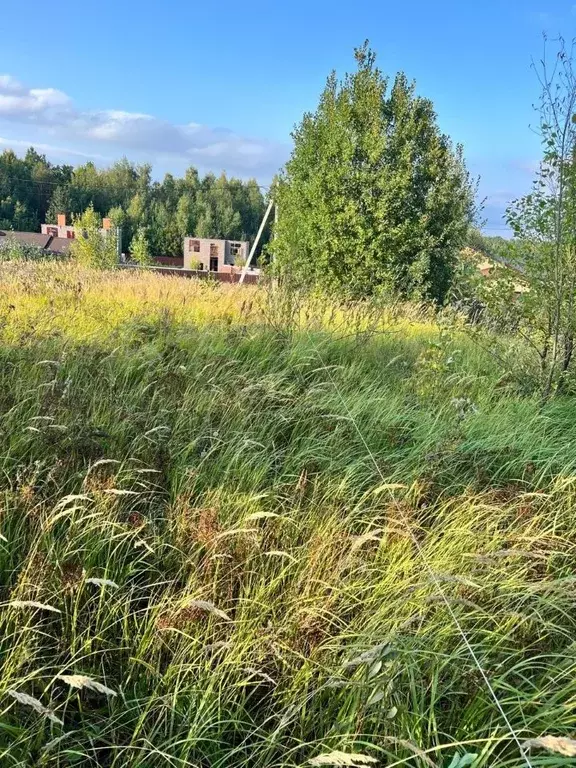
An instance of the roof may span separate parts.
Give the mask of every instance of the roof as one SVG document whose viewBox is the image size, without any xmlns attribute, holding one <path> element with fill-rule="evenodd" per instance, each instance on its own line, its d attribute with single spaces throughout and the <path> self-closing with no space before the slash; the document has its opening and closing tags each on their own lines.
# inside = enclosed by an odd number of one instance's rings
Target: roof
<svg viewBox="0 0 576 768">
<path fill-rule="evenodd" d="M 522 280 L 525 275 L 523 265 L 514 264 L 498 256 L 487 257 L 474 249 L 470 249 L 478 256 L 484 256 L 484 260 L 476 262 L 476 266 L 483 276 L 488 276 L 496 266 L 501 266 L 513 272 Z M 527 284 L 519 281 L 514 283 L 514 287 L 515 293 L 520 294 L 528 292 L 529 288 Z"/>
<path fill-rule="evenodd" d="M 522 262 L 516 261 L 512 261 L 498 254 L 488 254 L 472 247 L 468 247 L 463 249 L 462 253 L 475 261 L 477 268 L 481 271 L 491 269 L 496 266 L 500 266 L 515 272 L 521 276 L 524 276 L 526 271 L 525 266 Z"/>
<path fill-rule="evenodd" d="M 188 240 L 193 240 L 206 243 L 240 243 L 244 245 L 249 245 L 249 240 L 243 240 L 240 238 L 214 238 L 200 237 L 192 235 L 188 235 L 183 239 Z"/>
<path fill-rule="evenodd" d="M 67 238 L 56 237 L 49 234 L 0 230 L 0 243 L 4 237 L 26 244 L 34 246 L 55 254 L 67 254 L 72 241 Z"/>
<path fill-rule="evenodd" d="M 51 239 L 52 236 L 38 233 L 25 232 L 7 231 L 0 230 L 0 237 L 7 237 L 26 244 L 36 246 L 45 249 Z"/>
<path fill-rule="evenodd" d="M 73 241 L 71 239 L 58 237 L 50 237 L 46 249 L 53 253 L 65 254 L 69 252 L 70 245 Z"/>
</svg>

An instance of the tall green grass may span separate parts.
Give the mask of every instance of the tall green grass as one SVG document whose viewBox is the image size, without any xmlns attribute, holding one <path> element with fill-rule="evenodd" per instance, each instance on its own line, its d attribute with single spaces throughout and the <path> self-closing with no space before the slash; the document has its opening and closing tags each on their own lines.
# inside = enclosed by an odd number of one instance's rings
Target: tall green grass
<svg viewBox="0 0 576 768">
<path fill-rule="evenodd" d="M 288 325 L 261 292 L 142 274 L 95 273 L 61 265 L 11 265 L 0 270 L 0 574 L 0 766 L 297 766 L 336 750 L 375 757 L 381 765 L 449 766 L 457 753 L 475 755 L 474 766 L 521 766 L 524 761 L 459 633 L 457 618 L 521 742 L 545 735 L 571 737 L 576 731 L 575 561 L 576 433 L 572 400 L 559 401 L 543 409 L 504 380 L 493 360 L 458 334 L 443 335 L 426 316 L 383 313 L 377 324 L 353 308 L 303 310 Z M 571 765 L 571 757 L 533 748 L 532 765 Z"/>
</svg>

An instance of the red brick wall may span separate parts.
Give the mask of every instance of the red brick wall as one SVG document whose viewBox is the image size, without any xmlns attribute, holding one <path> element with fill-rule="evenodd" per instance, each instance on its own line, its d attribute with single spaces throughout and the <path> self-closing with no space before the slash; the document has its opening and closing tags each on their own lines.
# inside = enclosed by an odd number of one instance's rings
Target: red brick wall
<svg viewBox="0 0 576 768">
<path fill-rule="evenodd" d="M 155 256 L 154 260 L 157 264 L 162 265 L 179 267 L 183 267 L 183 257 L 159 256 Z"/>
</svg>

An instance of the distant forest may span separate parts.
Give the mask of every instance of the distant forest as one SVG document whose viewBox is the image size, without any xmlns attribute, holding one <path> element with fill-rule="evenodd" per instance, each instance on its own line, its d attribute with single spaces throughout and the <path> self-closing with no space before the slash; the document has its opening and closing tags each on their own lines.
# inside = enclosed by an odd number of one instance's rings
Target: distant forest
<svg viewBox="0 0 576 768">
<path fill-rule="evenodd" d="M 186 235 L 249 240 L 254 239 L 266 206 L 265 196 L 255 180 L 247 181 L 209 173 L 202 177 L 194 167 L 189 167 L 181 179 L 167 173 L 161 182 L 152 180 L 151 165 L 137 165 L 124 158 L 107 168 L 99 169 L 91 162 L 77 166 L 53 164 L 31 147 L 22 159 L 9 149 L 0 154 L 0 229 L 20 231 L 39 231 L 41 223 L 56 223 L 57 213 L 66 213 L 70 220 L 92 204 L 98 215 L 110 217 L 116 226 L 122 228 L 122 248 L 127 251 L 137 229 L 144 228 L 152 255 L 182 256 L 183 239 Z"/>
</svg>

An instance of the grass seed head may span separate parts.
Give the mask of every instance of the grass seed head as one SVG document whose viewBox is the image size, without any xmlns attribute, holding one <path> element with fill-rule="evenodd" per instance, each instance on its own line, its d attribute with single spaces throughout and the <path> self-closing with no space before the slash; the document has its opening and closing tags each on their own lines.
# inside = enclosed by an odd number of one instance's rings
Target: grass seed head
<svg viewBox="0 0 576 768">
<path fill-rule="evenodd" d="M 376 758 L 360 753 L 348 753 L 336 750 L 329 753 L 321 754 L 307 761 L 309 765 L 316 766 L 349 766 L 353 768 L 374 764 L 378 762 Z"/>
<path fill-rule="evenodd" d="M 63 721 L 55 715 L 55 713 L 50 709 L 46 707 L 36 698 L 25 693 L 13 690 L 8 690 L 7 693 L 13 698 L 20 703 L 31 708 L 39 714 L 45 717 L 56 724 L 63 725 Z"/>
<path fill-rule="evenodd" d="M 576 757 L 576 740 L 566 737 L 557 737 L 550 735 L 528 740 L 523 745 L 523 749 L 536 748 L 542 748 L 555 753 L 570 757 Z"/>
<path fill-rule="evenodd" d="M 16 609 L 31 608 L 35 608 L 39 610 L 44 610 L 60 614 L 61 612 L 60 610 L 50 605 L 30 600 L 13 600 L 7 605 Z"/>
<path fill-rule="evenodd" d="M 101 587 L 105 587 L 107 586 L 113 588 L 119 588 L 119 585 L 115 582 L 105 578 L 101 578 L 91 577 L 86 579 L 86 583 L 94 585 Z"/>
<path fill-rule="evenodd" d="M 72 675 L 58 675 L 57 678 L 71 687 L 78 689 L 87 689 L 112 697 L 114 697 L 118 694 L 113 690 L 87 676 L 78 674 Z"/>
</svg>

